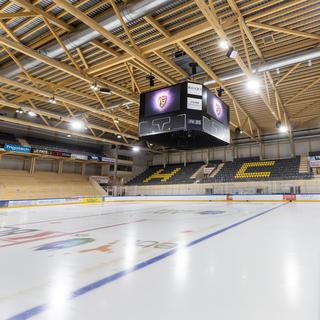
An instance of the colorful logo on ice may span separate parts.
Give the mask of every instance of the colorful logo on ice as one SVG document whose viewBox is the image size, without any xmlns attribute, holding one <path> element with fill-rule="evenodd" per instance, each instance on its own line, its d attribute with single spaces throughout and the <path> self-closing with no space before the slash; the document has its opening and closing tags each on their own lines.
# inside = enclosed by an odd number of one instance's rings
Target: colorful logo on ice
<svg viewBox="0 0 320 320">
<path fill-rule="evenodd" d="M 95 239 L 91 238 L 74 238 L 72 239 L 71 239 L 55 242 L 50 243 L 39 246 L 36 250 L 36 251 L 47 250 L 49 251 L 58 250 L 74 247 L 86 244 L 95 241 Z"/>
</svg>

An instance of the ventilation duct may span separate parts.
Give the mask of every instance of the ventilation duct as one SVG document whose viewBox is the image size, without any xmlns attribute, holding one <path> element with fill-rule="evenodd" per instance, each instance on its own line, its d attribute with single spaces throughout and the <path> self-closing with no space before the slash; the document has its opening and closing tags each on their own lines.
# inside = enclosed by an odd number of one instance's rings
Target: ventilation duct
<svg viewBox="0 0 320 320">
<path fill-rule="evenodd" d="M 320 48 L 313 48 L 315 49 L 310 49 L 297 53 L 292 54 L 273 60 L 267 61 L 263 64 L 259 66 L 253 67 L 252 71 L 255 73 L 265 72 L 283 68 L 294 64 L 306 62 L 310 60 L 320 59 Z M 220 79 L 223 81 L 231 80 L 239 77 L 246 76 L 241 70 L 237 70 L 226 74 L 221 75 Z M 216 81 L 214 80 L 209 80 L 203 84 L 208 85 L 216 83 Z"/>
<path fill-rule="evenodd" d="M 153 13 L 156 10 L 167 5 L 172 5 L 176 2 L 172 0 L 135 0 L 123 6 L 121 12 L 124 19 L 127 23 Z M 302 63 L 310 60 L 319 59 L 320 57 L 320 48 L 316 48 L 314 49 L 310 49 L 297 53 L 285 56 L 281 58 L 268 61 L 263 64 L 253 68 L 253 72 L 262 72 L 271 71 L 298 63 Z M 99 37 L 99 33 L 85 26 L 84 27 L 72 33 L 66 35 L 62 38 L 68 50 L 71 50 L 81 46 Z M 110 32 L 121 26 L 119 21 L 115 15 L 111 12 L 106 16 L 102 17 L 96 21 Z M 51 58 L 54 58 L 65 53 L 59 44 L 51 43 L 41 48 L 40 52 L 45 55 Z M 0 69 L 0 75 L 9 78 L 13 78 L 18 75 L 21 71 L 16 65 L 12 64 L 11 66 L 5 67 Z M 20 60 L 26 71 L 41 65 L 40 61 L 26 57 Z M 221 81 L 231 80 L 246 75 L 240 70 L 236 70 L 229 73 L 220 75 Z M 204 83 L 207 85 L 215 83 L 215 80 L 210 80 Z M 201 70 L 197 70 L 197 72 L 201 72 Z"/>
<path fill-rule="evenodd" d="M 126 23 L 130 22 L 152 13 L 159 8 L 169 4 L 173 5 L 173 0 L 138 0 L 130 2 L 122 7 L 121 13 Z M 85 44 L 99 37 L 99 33 L 85 26 L 74 32 L 69 34 L 68 34 L 61 38 L 68 50 L 72 50 Z M 121 26 L 121 25 L 115 14 L 111 12 L 106 16 L 104 16 L 96 20 L 99 24 L 109 31 L 112 31 Z M 58 43 L 51 44 L 45 46 L 38 51 L 47 57 L 54 58 L 60 55 L 64 54 L 64 51 Z M 13 65 L 0 69 L 0 75 L 4 76 L 8 78 L 13 78 L 21 72 L 19 68 L 15 65 Z M 27 71 L 40 65 L 41 61 L 26 57 L 20 61 Z"/>
</svg>

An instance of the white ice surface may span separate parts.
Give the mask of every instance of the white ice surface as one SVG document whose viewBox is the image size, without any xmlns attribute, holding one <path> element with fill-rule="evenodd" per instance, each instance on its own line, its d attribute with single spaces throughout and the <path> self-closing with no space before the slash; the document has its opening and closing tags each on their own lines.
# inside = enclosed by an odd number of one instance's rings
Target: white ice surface
<svg viewBox="0 0 320 320">
<path fill-rule="evenodd" d="M 0 209 L 0 320 L 19 315 L 18 320 L 27 319 L 25 311 L 45 304 L 50 307 L 29 319 L 56 320 L 196 320 L 290 320 L 319 320 L 320 224 L 320 205 L 315 203 L 293 203 L 287 204 L 269 203 L 151 203 L 117 204 L 82 205 L 20 209 Z M 176 253 L 123 276 L 98 288 L 94 288 L 71 300 L 69 295 L 76 290 L 145 261 L 169 251 L 173 247 L 177 248 Z M 57 250 L 37 250 L 40 246 L 71 239 L 91 239 L 89 243 Z M 186 244 L 272 208 L 276 209 L 224 231 L 190 247 L 185 248 Z"/>
</svg>

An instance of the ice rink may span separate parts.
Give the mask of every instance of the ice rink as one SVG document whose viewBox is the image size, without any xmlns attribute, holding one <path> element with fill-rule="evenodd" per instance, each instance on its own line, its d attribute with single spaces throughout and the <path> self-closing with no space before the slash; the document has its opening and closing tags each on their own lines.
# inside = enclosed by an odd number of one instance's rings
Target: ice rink
<svg viewBox="0 0 320 320">
<path fill-rule="evenodd" d="M 315 203 L 214 203 L 204 202 L 182 203 L 136 203 L 81 205 L 19 209 L 1 209 L 0 214 L 0 319 L 91 320 L 213 320 L 267 320 L 302 319 L 315 320 L 320 318 L 320 246 L 320 205 Z"/>
</svg>

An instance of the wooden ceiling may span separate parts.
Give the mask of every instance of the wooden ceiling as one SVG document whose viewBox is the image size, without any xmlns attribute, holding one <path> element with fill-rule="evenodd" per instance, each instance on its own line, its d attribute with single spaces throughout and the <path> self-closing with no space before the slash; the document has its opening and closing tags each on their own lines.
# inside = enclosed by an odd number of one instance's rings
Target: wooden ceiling
<svg viewBox="0 0 320 320">
<path fill-rule="evenodd" d="M 270 60 L 319 46 L 320 39 L 320 0 L 226 0 L 222 1 L 186 0 L 172 0 L 165 10 L 158 10 L 154 13 L 126 24 L 121 15 L 122 7 L 131 1 L 99 0 L 82 0 L 69 2 L 65 0 L 1 0 L 0 5 L 0 120 L 11 124 L 44 130 L 57 134 L 75 136 L 108 143 L 133 144 L 138 140 L 137 134 L 139 105 L 139 93 L 150 90 L 147 75 L 155 75 L 155 88 L 177 83 L 186 79 L 189 75 L 173 61 L 175 51 L 182 50 L 200 65 L 204 72 L 193 77 L 194 81 L 202 82 L 216 80 L 211 86 L 212 90 L 222 87 L 224 91 L 222 98 L 231 108 L 231 128 L 240 127 L 246 135 L 258 141 L 263 133 L 275 132 L 275 124 L 279 119 L 288 126 L 290 136 L 295 129 L 308 127 L 308 123 L 320 117 L 320 59 L 291 65 L 272 71 L 253 75 L 252 68 Z M 98 33 L 98 37 L 82 46 L 68 50 L 64 41 L 65 37 L 79 28 L 89 27 Z M 121 27 L 109 32 L 96 22 L 99 16 L 114 14 L 121 22 Z M 50 43 L 58 44 L 65 53 L 55 58 L 48 57 L 40 48 Z M 219 45 L 219 39 L 225 39 L 239 52 L 235 59 L 229 59 Z M 259 93 L 247 91 L 246 84 L 251 77 L 259 78 L 261 85 Z M 70 124 L 76 117 L 86 123 L 87 130 L 80 132 L 70 130 Z M 42 62 L 37 67 L 29 69 L 24 67 L 25 56 Z M 243 76 L 230 80 L 221 81 L 222 76 L 235 70 L 241 71 Z M 10 64 L 19 68 L 19 73 L 13 78 L 6 77 L 5 70 Z M 111 89 L 111 95 L 104 95 L 91 89 L 92 84 Z M 20 108 L 25 112 L 32 111 L 39 116 L 32 118 L 26 114 L 19 114 L 14 111 Z M 51 97 L 55 98 L 56 104 L 47 102 Z"/>
</svg>

